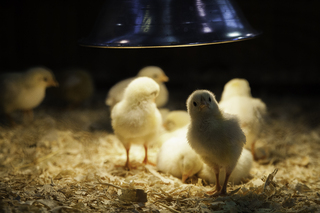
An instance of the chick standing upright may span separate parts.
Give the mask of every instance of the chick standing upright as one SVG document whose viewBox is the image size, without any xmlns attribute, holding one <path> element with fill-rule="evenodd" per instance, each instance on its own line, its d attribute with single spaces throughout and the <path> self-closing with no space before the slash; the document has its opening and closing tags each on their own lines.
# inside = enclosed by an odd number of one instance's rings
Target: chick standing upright
<svg viewBox="0 0 320 213">
<path fill-rule="evenodd" d="M 123 99 L 113 107 L 111 113 L 112 125 L 115 134 L 123 144 L 126 150 L 127 159 L 125 167 L 130 169 L 129 152 L 131 143 L 138 144 L 143 144 L 145 149 L 145 157 L 143 163 L 148 164 L 148 144 L 153 141 L 158 134 L 162 123 L 162 117 L 154 102 L 159 93 L 159 86 L 153 79 L 146 77 L 139 77 L 131 82 L 125 90 Z"/>
<path fill-rule="evenodd" d="M 45 91 L 47 87 L 54 86 L 58 86 L 58 84 L 55 80 L 54 74 L 46 68 L 40 67 L 34 67 L 22 73 L 6 73 L 0 76 L 0 103 L 1 111 L 7 115 L 12 125 L 14 123 L 10 115 L 12 112 L 20 110 L 26 113 L 24 114 L 29 114 L 30 119 L 33 119 L 33 108 L 37 107 L 41 103 L 45 97 Z"/>
<path fill-rule="evenodd" d="M 142 68 L 138 73 L 136 77 L 129 78 L 121 81 L 114 85 L 109 91 L 106 98 L 105 103 L 112 109 L 115 104 L 122 100 L 124 93 L 125 88 L 129 85 L 130 82 L 139 77 L 147 77 L 151 78 L 159 85 L 160 89 L 159 95 L 158 96 L 155 101 L 156 104 L 158 108 L 162 107 L 167 103 L 168 99 L 168 91 L 164 83 L 168 81 L 169 79 L 165 74 L 163 70 L 160 68 L 156 66 L 149 66 Z"/>
<path fill-rule="evenodd" d="M 196 90 L 187 98 L 187 106 L 188 112 L 191 118 L 191 122 L 188 129 L 187 138 L 190 145 L 200 156 L 204 162 L 214 171 L 216 179 L 216 184 L 215 195 L 225 195 L 227 191 L 227 184 L 230 176 L 237 163 L 246 140 L 245 136 L 240 127 L 237 119 L 234 115 L 227 114 L 221 111 L 215 98 L 214 94 L 207 90 Z M 219 181 L 219 174 L 221 168 L 225 169 L 226 176 L 222 188 Z"/>
<path fill-rule="evenodd" d="M 263 118 L 266 114 L 266 107 L 265 103 L 261 100 L 257 98 L 253 98 L 251 94 L 251 89 L 247 80 L 243 79 L 237 79 L 237 78 L 229 81 L 224 87 L 221 100 L 219 103 L 220 109 L 227 113 L 236 115 L 238 117 L 241 127 L 244 132 L 246 136 L 246 143 L 245 148 L 250 149 L 254 158 L 254 159 L 258 159 L 255 155 L 255 143 L 260 132 L 261 131 Z"/>
</svg>

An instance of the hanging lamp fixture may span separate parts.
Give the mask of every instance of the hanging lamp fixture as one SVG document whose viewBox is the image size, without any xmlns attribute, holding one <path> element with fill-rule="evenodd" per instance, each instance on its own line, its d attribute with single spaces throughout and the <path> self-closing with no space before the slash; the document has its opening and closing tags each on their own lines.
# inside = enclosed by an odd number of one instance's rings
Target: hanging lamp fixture
<svg viewBox="0 0 320 213">
<path fill-rule="evenodd" d="M 79 41 L 80 45 L 84 46 L 102 48 L 148 48 L 179 47 L 205 45 L 224 43 L 244 40 L 252 38 L 260 34 L 250 26 L 242 14 L 239 8 L 234 1 L 230 0 L 107 0 L 104 5 L 92 30 L 88 37 L 84 38 Z"/>
</svg>

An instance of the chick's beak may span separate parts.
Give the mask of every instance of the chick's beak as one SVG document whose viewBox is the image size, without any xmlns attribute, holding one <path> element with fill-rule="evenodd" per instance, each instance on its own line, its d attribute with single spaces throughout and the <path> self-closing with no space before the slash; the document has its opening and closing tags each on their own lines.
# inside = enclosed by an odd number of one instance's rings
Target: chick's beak
<svg viewBox="0 0 320 213">
<path fill-rule="evenodd" d="M 57 81 L 53 80 L 50 81 L 49 80 L 47 86 L 50 87 L 50 86 L 57 87 L 59 86 L 59 83 Z"/>
<path fill-rule="evenodd" d="M 185 183 L 185 182 L 190 175 L 189 173 L 185 173 L 187 174 L 183 174 L 182 177 L 182 182 Z"/>
<path fill-rule="evenodd" d="M 160 78 L 160 81 L 163 82 L 168 82 L 169 80 L 168 76 L 164 75 L 163 74 Z"/>
<path fill-rule="evenodd" d="M 208 106 L 208 104 L 206 100 L 204 99 L 206 98 L 201 97 L 200 103 L 199 107 L 201 111 L 203 108 L 204 108 Z"/>
</svg>

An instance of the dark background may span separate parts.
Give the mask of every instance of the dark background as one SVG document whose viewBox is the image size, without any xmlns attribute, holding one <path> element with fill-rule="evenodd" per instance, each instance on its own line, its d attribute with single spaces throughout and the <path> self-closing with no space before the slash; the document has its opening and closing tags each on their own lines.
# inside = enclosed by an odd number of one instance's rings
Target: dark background
<svg viewBox="0 0 320 213">
<path fill-rule="evenodd" d="M 319 5 L 319 0 L 280 1 L 270 0 L 236 0 L 248 21 L 255 29 L 263 32 L 260 36 L 250 40 L 226 44 L 194 47 L 156 49 L 101 49 L 78 46 L 77 40 L 88 35 L 103 4 L 103 0 L 26 1 L 20 0 L 2 0 L 0 4 L 1 8 L 0 19 L 1 26 L 0 41 L 0 71 L 3 72 L 24 70 L 32 66 L 41 65 L 51 68 L 55 72 L 68 67 L 80 67 L 89 70 L 93 76 L 96 84 L 97 90 L 105 94 L 111 86 L 121 79 L 136 75 L 139 69 L 147 65 L 156 65 L 161 67 L 171 79 L 167 84 L 169 91 L 182 90 L 189 94 L 195 89 L 202 88 L 213 90 L 219 97 L 225 83 L 232 78 L 238 77 L 245 78 L 249 81 L 254 96 L 265 97 L 275 96 L 308 97 L 318 100 L 320 79 L 319 70 Z M 180 100 L 186 100 L 185 96 Z"/>
</svg>

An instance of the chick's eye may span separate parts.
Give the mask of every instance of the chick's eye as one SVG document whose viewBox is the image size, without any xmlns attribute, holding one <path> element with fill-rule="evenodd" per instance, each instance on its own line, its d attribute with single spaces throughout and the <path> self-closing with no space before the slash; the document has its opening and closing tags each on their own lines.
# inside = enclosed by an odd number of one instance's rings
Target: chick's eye
<svg viewBox="0 0 320 213">
<path fill-rule="evenodd" d="M 152 92 L 151 95 L 156 95 L 158 93 L 156 92 Z"/>
<path fill-rule="evenodd" d="M 209 97 L 208 101 L 209 99 L 209 102 L 211 102 L 211 98 Z"/>
<path fill-rule="evenodd" d="M 155 74 L 153 75 L 153 79 L 155 79 L 159 77 L 157 76 L 159 75 Z"/>
<path fill-rule="evenodd" d="M 44 77 L 43 81 L 44 80 L 46 83 L 48 81 L 47 77 Z"/>
<path fill-rule="evenodd" d="M 194 101 L 193 104 L 196 108 L 197 104 L 196 101 L 195 103 Z"/>
</svg>

